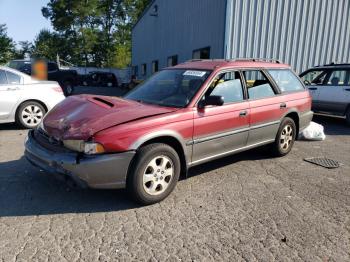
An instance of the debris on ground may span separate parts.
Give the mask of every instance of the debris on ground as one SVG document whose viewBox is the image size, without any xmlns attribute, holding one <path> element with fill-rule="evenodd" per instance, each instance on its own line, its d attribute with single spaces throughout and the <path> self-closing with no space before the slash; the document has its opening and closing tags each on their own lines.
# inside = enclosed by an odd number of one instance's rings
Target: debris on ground
<svg viewBox="0 0 350 262">
<path fill-rule="evenodd" d="M 317 165 L 327 168 L 331 169 L 334 168 L 338 168 L 340 165 L 341 164 L 337 161 L 331 159 L 325 158 L 313 157 L 315 158 L 305 158 L 304 161 Z"/>
<path fill-rule="evenodd" d="M 325 140 L 326 136 L 324 132 L 324 128 L 323 126 L 319 124 L 314 122 L 310 122 L 309 126 L 302 130 L 299 135 L 299 139 L 308 140 L 318 141 L 322 141 Z"/>
</svg>

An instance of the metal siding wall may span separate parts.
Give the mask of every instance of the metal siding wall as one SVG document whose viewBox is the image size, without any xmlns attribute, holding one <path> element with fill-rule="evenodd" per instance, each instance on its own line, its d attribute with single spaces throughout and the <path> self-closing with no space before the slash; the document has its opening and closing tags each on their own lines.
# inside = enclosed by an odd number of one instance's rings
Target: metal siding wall
<svg viewBox="0 0 350 262">
<path fill-rule="evenodd" d="M 211 46 L 211 57 L 216 58 L 223 57 L 226 0 L 157 0 L 151 6 L 158 5 L 158 17 L 149 16 L 152 11 L 152 6 L 134 28 L 132 34 L 132 64 L 139 66 L 139 77 L 141 70 L 141 64 L 147 63 L 147 75 L 149 76 L 151 72 L 151 65 L 153 60 L 158 60 L 160 69 L 166 66 L 168 57 L 172 55 L 178 55 L 178 62 L 180 63 L 192 58 L 192 51 L 201 48 Z"/>
<path fill-rule="evenodd" d="M 254 57 L 275 58 L 291 65 L 297 72 L 301 72 L 306 69 L 315 65 L 328 63 L 333 61 L 342 62 L 350 62 L 350 0 L 227 0 L 228 4 L 232 4 L 232 16 L 233 16 L 230 33 L 231 37 L 226 36 L 226 39 L 232 38 L 226 47 L 229 52 L 225 58 Z"/>
</svg>

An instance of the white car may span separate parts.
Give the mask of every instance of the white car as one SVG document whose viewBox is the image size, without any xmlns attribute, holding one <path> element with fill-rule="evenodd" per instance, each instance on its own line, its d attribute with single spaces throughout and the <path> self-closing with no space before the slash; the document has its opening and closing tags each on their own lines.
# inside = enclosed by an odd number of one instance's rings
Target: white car
<svg viewBox="0 0 350 262">
<path fill-rule="evenodd" d="M 314 67 L 300 74 L 300 76 L 309 90 L 312 96 L 312 110 L 317 114 L 323 114 L 345 118 L 348 124 L 350 125 L 350 64 L 340 64 L 332 63 L 327 65 Z"/>
<path fill-rule="evenodd" d="M 16 122 L 16 123 L 25 128 L 34 128 L 40 123 L 45 114 L 61 101 L 65 99 L 63 92 L 59 84 L 53 81 L 41 81 L 34 79 L 29 76 L 11 68 L 0 66 L 0 123 Z"/>
</svg>

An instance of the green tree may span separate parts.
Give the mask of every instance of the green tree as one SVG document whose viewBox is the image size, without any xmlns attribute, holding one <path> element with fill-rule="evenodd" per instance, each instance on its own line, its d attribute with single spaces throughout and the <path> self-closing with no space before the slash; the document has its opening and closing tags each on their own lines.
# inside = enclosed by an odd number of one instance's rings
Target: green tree
<svg viewBox="0 0 350 262">
<path fill-rule="evenodd" d="M 73 1 L 67 0 L 51 0 L 46 7 L 42 8 L 43 15 L 51 21 L 53 27 L 58 33 L 66 38 L 70 42 L 73 62 L 83 63 L 85 65 L 94 65 L 93 57 L 94 57 L 92 52 L 95 44 L 98 42 L 98 33 L 99 29 L 98 20 L 99 13 L 98 6 L 98 0 L 77 0 Z"/>
<path fill-rule="evenodd" d="M 131 35 L 132 25 L 136 20 L 150 1 L 151 0 L 77 0 L 73 1 L 69 0 L 50 0 L 46 7 L 42 7 L 42 12 L 45 17 L 50 20 L 57 34 L 68 43 L 69 56 L 66 56 L 66 60 L 78 65 L 110 67 L 111 66 L 120 67 L 124 67 L 130 64 L 131 58 Z"/>
<path fill-rule="evenodd" d="M 26 58 L 31 57 L 31 56 L 33 52 L 33 44 L 29 41 L 21 41 L 17 44 L 19 44 L 19 48 L 16 49 L 15 54 L 15 58 L 18 59 L 22 59 Z"/>
<path fill-rule="evenodd" d="M 0 64 L 4 64 L 8 62 L 15 56 L 15 44 L 13 40 L 7 35 L 7 29 L 5 24 L 0 24 Z"/>
<path fill-rule="evenodd" d="M 38 58 L 43 58 L 55 61 L 58 54 L 63 60 L 70 60 L 70 52 L 71 54 L 70 48 L 65 38 L 58 34 L 59 33 L 48 31 L 50 30 L 42 29 L 36 37 L 34 41 L 34 46 L 32 52 L 32 56 Z"/>
</svg>

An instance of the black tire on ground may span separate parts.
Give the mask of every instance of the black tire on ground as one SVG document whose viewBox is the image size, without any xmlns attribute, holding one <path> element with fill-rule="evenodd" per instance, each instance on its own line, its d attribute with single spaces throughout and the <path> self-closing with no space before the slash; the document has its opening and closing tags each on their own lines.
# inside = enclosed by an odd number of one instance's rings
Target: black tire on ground
<svg viewBox="0 0 350 262">
<path fill-rule="evenodd" d="M 73 84 L 70 80 L 66 80 L 65 82 L 64 80 L 62 87 L 63 87 L 63 91 L 65 96 L 69 96 L 73 94 L 74 90 L 74 88 Z"/>
<path fill-rule="evenodd" d="M 272 151 L 273 155 L 279 157 L 287 155 L 291 150 L 295 141 L 296 135 L 297 137 L 296 130 L 296 126 L 294 120 L 288 117 L 287 117 L 282 120 L 282 121 L 275 139 L 275 142 L 271 145 L 272 147 Z"/>
<path fill-rule="evenodd" d="M 347 110 L 346 115 L 346 123 L 349 127 L 350 125 L 350 106 Z"/>
<path fill-rule="evenodd" d="M 23 103 L 18 107 L 18 108 L 16 112 L 15 120 L 17 124 L 18 125 L 23 128 L 29 129 L 34 128 L 38 125 L 43 118 L 46 113 L 46 111 L 44 107 L 39 103 L 35 101 L 28 101 Z"/>
<path fill-rule="evenodd" d="M 127 189 L 132 198 L 137 202 L 144 205 L 150 205 L 161 201 L 167 197 L 172 192 L 176 185 L 180 175 L 181 167 L 179 156 L 173 148 L 166 144 L 158 143 L 153 143 L 140 148 L 135 157 L 130 168 L 127 180 Z M 155 190 L 153 194 L 146 191 L 148 190 L 152 190 L 154 184 Z M 156 170 L 152 167 L 152 163 L 157 166 L 161 168 Z M 168 182 L 164 187 L 157 183 L 163 183 Z M 146 182 L 147 181 L 146 177 L 151 179 L 152 181 Z M 163 169 L 163 164 L 168 166 Z M 171 173 L 173 176 L 166 175 Z"/>
</svg>

